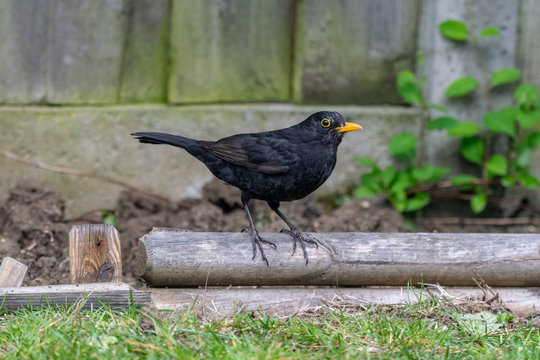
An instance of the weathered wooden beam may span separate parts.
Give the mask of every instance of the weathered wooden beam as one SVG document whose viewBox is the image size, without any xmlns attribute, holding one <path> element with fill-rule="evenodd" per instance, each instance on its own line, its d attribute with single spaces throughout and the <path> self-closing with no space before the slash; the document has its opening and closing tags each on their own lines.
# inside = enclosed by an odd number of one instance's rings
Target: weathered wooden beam
<svg viewBox="0 0 540 360">
<path fill-rule="evenodd" d="M 70 258 L 70 275 L 71 283 L 112 282 L 122 282 L 121 246 L 118 233 L 114 226 L 107 224 L 94 224 L 92 225 L 74 225 L 69 234 Z"/>
<path fill-rule="evenodd" d="M 117 309 L 129 307 L 132 302 L 137 305 L 148 303 L 151 299 L 150 292 L 146 291 L 135 290 L 124 283 L 91 283 L 76 285 L 77 284 L 60 285 L 38 286 L 14 288 L 4 288 L 0 289 L 0 309 L 16 310 L 29 305 L 34 306 L 44 306 L 49 305 L 68 306 L 76 304 L 80 301 L 84 301 L 83 305 L 80 309 L 99 308 L 104 304 L 108 304 L 112 308 Z"/>
<path fill-rule="evenodd" d="M 254 285 L 319 285 L 342 286 L 395 285 L 420 282 L 437 283 L 447 286 L 474 286 L 473 277 L 481 277 L 489 286 L 540 286 L 540 237 L 536 234 L 462 234 L 424 233 L 311 233 L 324 245 L 317 249 L 309 245 L 309 262 L 306 266 L 301 250 L 291 257 L 292 242 L 287 234 L 262 234 L 263 238 L 273 242 L 277 245 L 277 251 L 266 245 L 265 250 L 270 266 L 261 261 L 259 253 L 252 261 L 252 248 L 249 233 L 208 233 L 182 232 L 172 229 L 156 229 L 140 239 L 138 259 L 139 274 L 149 283 L 155 286 Z"/>
<path fill-rule="evenodd" d="M 21 286 L 27 271 L 27 266 L 10 257 L 4 257 L 0 266 L 0 288 L 5 287 L 19 287 Z"/>
<path fill-rule="evenodd" d="M 367 287 L 363 288 L 301 287 L 263 287 L 259 288 L 233 287 L 185 288 L 151 288 L 152 301 L 159 310 L 166 310 L 183 311 L 192 309 L 209 318 L 226 316 L 242 311 L 257 311 L 262 310 L 269 314 L 281 316 L 287 316 L 293 314 L 300 314 L 306 311 L 312 311 L 317 307 L 324 306 L 336 308 L 362 308 L 373 304 L 378 305 L 411 304 L 434 297 L 445 300 L 449 300 L 456 304 L 473 301 L 501 301 L 504 307 L 521 316 L 532 316 L 540 314 L 540 288 L 491 288 L 492 292 L 486 298 L 483 290 L 478 287 L 453 287 L 427 286 L 425 288 L 403 287 Z"/>
</svg>

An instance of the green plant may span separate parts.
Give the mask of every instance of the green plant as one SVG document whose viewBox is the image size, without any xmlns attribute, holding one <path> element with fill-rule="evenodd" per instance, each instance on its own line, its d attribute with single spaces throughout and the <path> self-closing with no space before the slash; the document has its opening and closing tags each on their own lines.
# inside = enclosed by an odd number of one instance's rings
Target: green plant
<svg viewBox="0 0 540 360">
<path fill-rule="evenodd" d="M 538 179 L 531 175 L 529 169 L 530 157 L 534 149 L 540 145 L 540 131 L 533 130 L 540 120 L 540 100 L 537 89 L 529 84 L 522 84 L 515 89 L 513 106 L 496 109 L 492 109 L 491 92 L 496 87 L 514 83 L 520 79 L 521 73 L 516 69 L 502 69 L 489 73 L 486 68 L 482 52 L 478 44 L 481 38 L 499 35 L 499 30 L 494 27 L 487 27 L 481 30 L 478 35 L 472 34 L 465 23 L 455 20 L 447 20 L 438 26 L 442 35 L 450 40 L 463 43 L 472 42 L 481 70 L 481 79 L 468 75 L 456 79 L 446 89 L 445 96 L 449 98 L 461 98 L 469 95 L 479 88 L 483 89 L 486 107 L 482 120 L 483 127 L 476 122 L 464 121 L 448 114 L 448 110 L 444 107 L 426 103 L 421 92 L 426 79 L 419 79 L 410 71 L 402 71 L 397 78 L 397 88 L 404 100 L 420 109 L 422 121 L 422 129 L 419 137 L 409 133 L 402 133 L 390 139 L 389 154 L 404 162 L 404 168 L 399 170 L 392 165 L 382 168 L 371 158 L 357 158 L 358 162 L 367 167 L 371 171 L 360 176 L 362 185 L 355 189 L 354 195 L 359 197 L 380 194 L 387 195 L 399 212 L 416 211 L 427 205 L 431 200 L 428 190 L 441 187 L 439 181 L 449 172 L 449 168 L 423 164 L 423 152 L 417 151 L 417 142 L 423 142 L 426 131 L 438 131 L 445 130 L 450 137 L 456 137 L 461 139 L 460 151 L 463 158 L 472 163 L 478 165 L 481 175 L 471 174 L 461 174 L 453 176 L 449 185 L 458 187 L 460 191 L 468 193 L 471 207 L 475 213 L 483 212 L 492 192 L 492 185 L 500 184 L 505 187 L 520 185 L 532 189 L 538 186 Z M 492 141 L 495 136 L 507 138 L 507 154 L 493 153 Z M 444 114 L 429 121 L 428 109 L 434 109 Z M 417 58 L 418 65 L 424 60 L 421 54 Z"/>
</svg>

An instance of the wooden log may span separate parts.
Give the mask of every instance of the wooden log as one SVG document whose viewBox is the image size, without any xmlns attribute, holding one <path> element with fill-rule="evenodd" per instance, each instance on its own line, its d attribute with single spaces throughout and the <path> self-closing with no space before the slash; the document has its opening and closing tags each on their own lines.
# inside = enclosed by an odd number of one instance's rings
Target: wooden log
<svg viewBox="0 0 540 360">
<path fill-rule="evenodd" d="M 492 297 L 484 298 L 484 291 L 478 287 L 427 287 L 422 289 L 410 287 L 390 287 L 340 288 L 288 287 L 236 288 L 232 287 L 222 288 L 176 288 L 172 289 L 156 288 L 151 289 L 152 301 L 159 310 L 185 311 L 191 308 L 209 318 L 228 316 L 240 311 L 257 311 L 262 310 L 269 314 L 281 316 L 286 316 L 312 311 L 317 307 L 324 306 L 337 309 L 344 308 L 356 308 L 361 309 L 373 304 L 379 305 L 410 304 L 435 297 L 449 300 L 456 304 L 473 301 L 490 301 Z M 518 315 L 527 317 L 540 314 L 540 288 L 491 288 L 506 308 Z"/>
<path fill-rule="evenodd" d="M 70 275 L 71 283 L 114 282 L 122 282 L 122 276 L 121 251 L 119 236 L 117 230 L 111 224 L 94 224 L 92 225 L 74 225 L 69 234 L 70 258 Z"/>
<path fill-rule="evenodd" d="M 10 257 L 4 257 L 0 266 L 0 288 L 7 287 L 19 287 L 21 286 L 27 271 L 27 266 L 24 264 Z"/>
<path fill-rule="evenodd" d="M 141 305 L 150 302 L 151 299 L 150 292 L 137 290 L 133 289 L 125 283 L 93 283 L 89 284 L 76 284 L 60 285 L 38 286 L 15 288 L 4 288 L 0 289 L 0 309 L 16 310 L 29 305 L 34 306 L 45 306 L 49 305 L 66 306 L 76 304 L 80 301 L 84 301 L 83 305 L 80 309 L 100 308 L 104 305 L 109 305 L 114 309 L 128 308 L 132 302 L 136 305 Z"/>
<path fill-rule="evenodd" d="M 326 246 L 308 247 L 309 263 L 305 264 L 301 250 L 291 257 L 291 238 L 285 234 L 262 234 L 263 239 L 275 242 L 277 250 L 265 245 L 265 251 L 269 261 L 269 267 L 260 259 L 260 253 L 253 261 L 250 236 L 245 233 L 208 233 L 182 232 L 171 229 L 156 229 L 139 240 L 138 264 L 139 274 L 149 283 L 155 286 L 251 285 L 319 285 L 342 286 L 395 285 L 423 282 L 452 286 L 474 286 L 473 277 L 481 277 L 489 286 L 540 286 L 540 237 L 536 234 L 462 234 L 424 233 L 324 233 L 310 234 Z"/>
</svg>

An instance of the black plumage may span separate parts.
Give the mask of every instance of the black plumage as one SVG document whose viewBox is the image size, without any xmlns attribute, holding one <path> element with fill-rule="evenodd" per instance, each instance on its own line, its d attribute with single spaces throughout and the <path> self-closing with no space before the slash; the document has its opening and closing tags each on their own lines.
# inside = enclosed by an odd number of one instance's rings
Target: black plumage
<svg viewBox="0 0 540 360">
<path fill-rule="evenodd" d="M 257 232 L 248 207 L 250 199 L 258 199 L 266 201 L 272 210 L 278 214 L 289 226 L 289 230 L 281 230 L 293 237 L 293 255 L 299 242 L 307 263 L 308 257 L 304 242 L 317 244 L 314 240 L 301 233 L 279 210 L 280 201 L 291 201 L 303 198 L 318 188 L 330 175 L 334 168 L 336 161 L 337 149 L 345 132 L 363 129 L 359 125 L 346 122 L 338 112 L 317 112 L 299 124 L 286 128 L 267 132 L 238 134 L 215 141 L 206 141 L 196 140 L 177 135 L 152 132 L 138 132 L 130 134 L 143 143 L 165 144 L 181 147 L 205 164 L 215 176 L 242 190 L 241 200 L 248 217 L 253 246 L 253 258 L 258 246 L 263 260 L 268 264 L 261 242 L 276 245 L 261 238 Z"/>
</svg>

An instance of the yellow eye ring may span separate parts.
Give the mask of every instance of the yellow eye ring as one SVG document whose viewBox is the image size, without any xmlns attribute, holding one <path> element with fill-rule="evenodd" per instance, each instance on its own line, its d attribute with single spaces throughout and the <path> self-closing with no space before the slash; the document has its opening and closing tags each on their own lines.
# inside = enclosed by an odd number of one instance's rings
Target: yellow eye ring
<svg viewBox="0 0 540 360">
<path fill-rule="evenodd" d="M 331 122 L 328 118 L 323 118 L 321 121 L 321 125 L 326 128 L 330 126 Z"/>
</svg>

